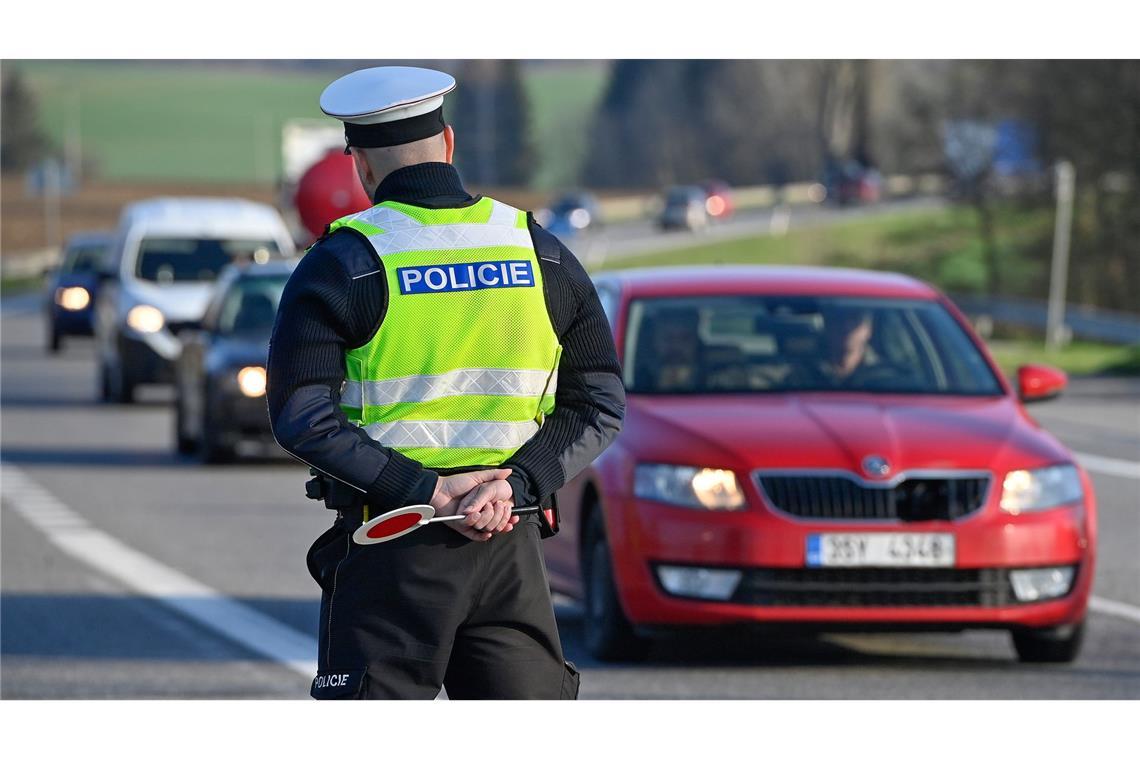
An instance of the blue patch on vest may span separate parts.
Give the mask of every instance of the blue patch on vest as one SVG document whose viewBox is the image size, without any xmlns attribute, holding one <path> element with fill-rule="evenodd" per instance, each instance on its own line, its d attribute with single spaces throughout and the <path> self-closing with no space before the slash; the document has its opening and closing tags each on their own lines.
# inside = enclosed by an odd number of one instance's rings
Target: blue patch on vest
<svg viewBox="0 0 1140 760">
<path fill-rule="evenodd" d="M 506 260 L 455 264 L 402 267 L 396 271 L 400 292 L 406 294 L 436 293 L 510 287 L 534 287 L 535 283 L 531 262 L 524 260 Z"/>
</svg>

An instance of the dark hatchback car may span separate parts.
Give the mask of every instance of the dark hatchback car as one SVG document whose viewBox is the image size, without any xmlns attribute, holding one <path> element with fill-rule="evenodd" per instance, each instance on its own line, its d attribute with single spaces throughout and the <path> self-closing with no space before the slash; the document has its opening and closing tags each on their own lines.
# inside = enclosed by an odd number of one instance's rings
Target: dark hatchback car
<svg viewBox="0 0 1140 760">
<path fill-rule="evenodd" d="M 111 235 L 107 232 L 86 232 L 74 235 L 67 242 L 59 266 L 46 272 L 45 285 L 46 348 L 52 353 L 59 351 L 65 336 L 91 336 L 94 330 L 94 305 L 105 270 Z"/>
<path fill-rule="evenodd" d="M 220 277 L 199 330 L 183 332 L 182 351 L 175 365 L 176 415 L 175 434 L 177 451 L 186 454 L 196 453 L 202 461 L 212 463 L 230 461 L 250 451 L 255 457 L 275 454 L 279 451 L 273 441 L 265 398 L 266 366 L 269 340 L 282 291 L 297 261 L 283 260 L 269 263 L 227 267 Z"/>
<path fill-rule="evenodd" d="M 657 222 L 662 230 L 684 230 L 695 231 L 707 229 L 711 220 L 707 206 L 708 196 L 705 189 L 696 185 L 670 187 L 664 195 L 663 206 Z"/>
</svg>

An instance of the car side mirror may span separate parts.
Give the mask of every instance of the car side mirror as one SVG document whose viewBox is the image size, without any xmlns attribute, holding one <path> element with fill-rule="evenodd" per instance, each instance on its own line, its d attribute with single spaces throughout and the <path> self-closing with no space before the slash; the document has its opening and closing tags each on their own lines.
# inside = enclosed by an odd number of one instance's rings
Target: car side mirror
<svg viewBox="0 0 1140 760">
<path fill-rule="evenodd" d="M 1019 398 L 1025 403 L 1048 400 L 1056 397 L 1063 391 L 1067 384 L 1067 375 L 1062 371 L 1051 366 L 1031 364 L 1019 367 L 1017 371 L 1018 390 Z"/>
</svg>

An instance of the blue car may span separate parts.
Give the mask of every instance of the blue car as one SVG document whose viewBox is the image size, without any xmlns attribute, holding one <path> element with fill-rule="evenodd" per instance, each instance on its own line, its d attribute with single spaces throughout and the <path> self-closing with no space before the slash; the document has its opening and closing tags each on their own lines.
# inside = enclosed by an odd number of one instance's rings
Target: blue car
<svg viewBox="0 0 1140 760">
<path fill-rule="evenodd" d="M 601 229 L 602 225 L 599 203 L 593 194 L 586 192 L 571 192 L 561 196 L 548 208 L 536 212 L 535 216 L 540 225 L 563 240 L 568 240 L 583 232 Z"/>
<path fill-rule="evenodd" d="M 59 266 L 49 271 L 46 277 L 46 296 L 45 300 L 47 348 L 52 354 L 60 350 L 64 336 L 91 336 L 94 331 L 94 307 L 101 282 L 106 278 L 106 266 L 111 237 L 108 232 L 88 232 L 75 235 L 68 240 Z"/>
</svg>

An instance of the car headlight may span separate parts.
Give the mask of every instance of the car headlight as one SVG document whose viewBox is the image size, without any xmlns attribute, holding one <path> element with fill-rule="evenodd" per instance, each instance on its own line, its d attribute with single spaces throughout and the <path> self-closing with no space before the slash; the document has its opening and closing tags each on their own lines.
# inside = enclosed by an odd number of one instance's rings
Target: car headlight
<svg viewBox="0 0 1140 760">
<path fill-rule="evenodd" d="M 85 288 L 76 286 L 57 289 L 55 293 L 55 302 L 64 309 L 70 311 L 78 311 L 87 307 L 91 300 L 90 294 Z"/>
<path fill-rule="evenodd" d="M 264 395 L 266 388 L 266 373 L 264 368 L 256 366 L 248 366 L 241 369 L 237 374 L 237 379 L 239 387 L 243 395 L 252 398 Z"/>
<path fill-rule="evenodd" d="M 1009 472 L 1005 477 L 1000 505 L 1002 510 L 1011 514 L 1046 509 L 1077 501 L 1083 498 L 1083 490 L 1077 468 L 1073 465 L 1065 464 L 1030 470 L 1017 470 Z"/>
<path fill-rule="evenodd" d="M 131 308 L 127 315 L 127 325 L 139 333 L 156 333 L 164 327 L 165 320 L 161 311 L 152 305 L 140 304 Z"/>
<path fill-rule="evenodd" d="M 744 508 L 745 503 L 744 494 L 734 473 L 730 470 L 661 464 L 642 464 L 635 467 L 634 484 L 635 496 L 680 506 L 713 510 L 732 510 Z"/>
</svg>

